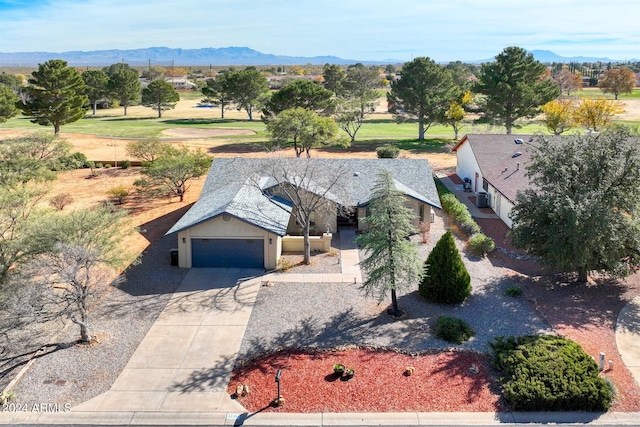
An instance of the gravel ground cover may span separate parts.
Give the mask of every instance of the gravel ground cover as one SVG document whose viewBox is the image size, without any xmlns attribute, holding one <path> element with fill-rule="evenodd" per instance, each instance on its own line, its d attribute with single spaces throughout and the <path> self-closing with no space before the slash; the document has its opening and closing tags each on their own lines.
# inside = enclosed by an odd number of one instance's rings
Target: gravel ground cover
<svg viewBox="0 0 640 427">
<path fill-rule="evenodd" d="M 396 348 L 411 352 L 452 348 L 484 352 L 489 350 L 488 343 L 496 336 L 518 335 L 551 332 L 548 324 L 538 315 L 533 306 L 523 299 L 509 297 L 504 294 L 505 288 L 520 281 L 518 274 L 512 270 L 492 264 L 492 258 L 476 258 L 466 254 L 463 241 L 456 239 L 472 279 L 473 293 L 462 305 L 445 305 L 428 303 L 417 293 L 417 284 L 398 293 L 399 307 L 406 312 L 406 317 L 396 321 L 384 313 L 390 302 L 390 296 L 379 302 L 375 299 L 367 299 L 356 284 L 297 283 L 270 283 L 270 286 L 261 288 L 243 339 L 239 359 L 244 360 L 282 348 L 295 347 L 333 348 L 348 345 L 377 348 Z M 470 323 L 477 336 L 462 345 L 454 345 L 435 338 L 433 331 L 436 318 L 441 315 L 458 317 Z M 440 214 L 432 226 L 429 243 L 418 245 L 421 259 L 425 259 L 445 229 L 445 219 Z M 413 236 L 418 242 L 419 236 Z"/>
<path fill-rule="evenodd" d="M 101 299 L 98 305 L 92 307 L 93 329 L 100 342 L 90 347 L 74 344 L 78 337 L 77 327 L 71 326 L 62 330 L 56 340 L 57 344 L 48 346 L 37 356 L 32 365 L 13 390 L 16 394 L 15 402 L 31 407 L 35 403 L 68 404 L 75 405 L 90 399 L 108 390 L 120 373 L 144 336 L 166 304 L 188 270 L 170 266 L 168 260 L 169 249 L 175 244 L 175 237 L 169 236 L 152 245 L 143 255 L 142 262 L 126 271 L 124 282 Z"/>
</svg>

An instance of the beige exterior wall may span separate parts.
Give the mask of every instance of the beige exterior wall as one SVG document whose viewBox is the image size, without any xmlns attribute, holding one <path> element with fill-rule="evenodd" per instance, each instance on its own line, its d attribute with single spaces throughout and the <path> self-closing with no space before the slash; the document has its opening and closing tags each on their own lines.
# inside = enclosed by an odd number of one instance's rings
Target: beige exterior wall
<svg viewBox="0 0 640 427">
<path fill-rule="evenodd" d="M 332 233 L 337 231 L 337 213 L 335 204 L 331 203 L 328 209 L 323 208 L 315 212 L 311 220 L 316 223 L 311 230 L 311 234 L 326 233 Z M 287 229 L 287 234 L 300 235 L 302 232 L 302 227 L 298 225 L 295 218 L 296 209 L 294 206 Z"/>
<path fill-rule="evenodd" d="M 264 268 L 268 270 L 275 269 L 281 254 L 282 246 L 281 237 L 273 233 L 266 231 L 232 217 L 227 223 L 223 219 L 222 215 L 178 233 L 179 265 L 182 268 L 191 268 L 191 239 L 206 238 L 214 239 L 237 238 L 245 239 L 250 238 L 259 239 L 263 239 L 264 245 Z"/>
<path fill-rule="evenodd" d="M 407 197 L 405 204 L 406 207 L 411 209 L 414 213 L 414 217 L 412 221 L 412 225 L 417 228 L 419 226 L 419 222 L 422 221 L 427 224 L 430 229 L 430 227 L 432 210 L 431 206 L 421 202 L 412 198 Z M 366 218 L 366 208 L 357 208 L 358 228 L 360 230 L 364 230 L 366 227 L 362 220 L 364 218 Z"/>
<path fill-rule="evenodd" d="M 311 252 L 318 251 L 323 252 L 327 252 L 331 249 L 332 233 L 326 233 L 321 236 L 310 236 L 310 248 Z M 286 236 L 282 238 L 282 251 L 287 252 L 304 252 L 304 236 Z"/>
</svg>

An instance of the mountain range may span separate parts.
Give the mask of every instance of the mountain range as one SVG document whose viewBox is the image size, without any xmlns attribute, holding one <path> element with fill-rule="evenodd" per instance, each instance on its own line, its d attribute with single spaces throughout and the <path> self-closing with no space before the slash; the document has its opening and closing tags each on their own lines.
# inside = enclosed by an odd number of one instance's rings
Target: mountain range
<svg viewBox="0 0 640 427">
<path fill-rule="evenodd" d="M 62 59 L 72 66 L 105 66 L 120 62 L 125 62 L 134 66 L 151 64 L 166 66 L 175 65 L 179 66 L 234 65 L 271 65 L 338 64 L 345 65 L 359 62 L 369 64 L 391 64 L 401 63 L 406 61 L 392 59 L 381 61 L 347 59 L 331 56 L 302 57 L 268 54 L 263 53 L 247 47 L 233 47 L 189 49 L 158 47 L 140 48 L 142 49 L 118 50 L 72 51 L 58 53 L 50 52 L 28 52 L 0 53 L 0 66 L 20 67 L 34 66 L 52 59 Z M 586 57 L 582 56 L 574 57 L 563 57 L 547 50 L 531 50 L 534 57 L 541 62 L 625 62 L 606 58 Z M 484 60 L 468 60 L 463 62 L 474 63 L 491 62 L 492 58 Z"/>
</svg>

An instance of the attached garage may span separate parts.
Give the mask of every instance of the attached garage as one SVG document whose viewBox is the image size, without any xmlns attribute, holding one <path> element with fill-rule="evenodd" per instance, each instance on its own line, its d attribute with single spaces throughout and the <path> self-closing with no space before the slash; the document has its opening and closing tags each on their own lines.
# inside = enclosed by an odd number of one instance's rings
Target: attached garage
<svg viewBox="0 0 640 427">
<path fill-rule="evenodd" d="M 192 238 L 191 243 L 192 267 L 206 268 L 225 267 L 258 268 L 263 268 L 265 264 L 264 259 L 264 239 L 214 239 Z"/>
</svg>

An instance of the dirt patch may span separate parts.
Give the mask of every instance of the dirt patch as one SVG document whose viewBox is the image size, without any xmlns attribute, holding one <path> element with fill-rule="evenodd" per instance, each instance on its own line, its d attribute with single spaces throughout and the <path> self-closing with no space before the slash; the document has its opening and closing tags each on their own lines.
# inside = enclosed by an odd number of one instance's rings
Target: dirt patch
<svg viewBox="0 0 640 427">
<path fill-rule="evenodd" d="M 183 138 L 199 138 L 208 137 L 231 136 L 241 136 L 254 135 L 257 133 L 251 129 L 216 128 L 209 129 L 195 128 L 172 128 L 163 131 L 163 134 L 169 136 Z"/>
</svg>

